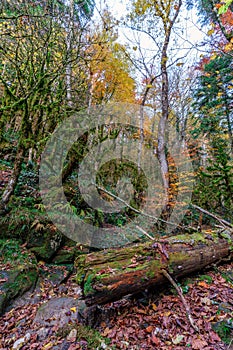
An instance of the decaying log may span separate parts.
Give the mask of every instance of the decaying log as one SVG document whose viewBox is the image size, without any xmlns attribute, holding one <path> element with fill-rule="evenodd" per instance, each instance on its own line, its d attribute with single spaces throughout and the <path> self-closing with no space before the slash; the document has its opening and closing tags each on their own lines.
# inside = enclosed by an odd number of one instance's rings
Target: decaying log
<svg viewBox="0 0 233 350">
<path fill-rule="evenodd" d="M 104 304 L 119 299 L 125 295 L 132 294 L 142 291 L 149 287 L 154 287 L 167 282 L 164 272 L 165 269 L 172 277 L 181 277 L 202 269 L 207 266 L 225 259 L 230 260 L 232 257 L 233 245 L 232 241 L 233 235 L 232 229 L 219 232 L 211 232 L 187 234 L 163 238 L 156 241 L 132 245 L 127 247 L 114 249 L 109 249 L 81 256 L 76 259 L 77 277 L 77 281 L 81 284 L 84 298 L 87 305 Z"/>
</svg>

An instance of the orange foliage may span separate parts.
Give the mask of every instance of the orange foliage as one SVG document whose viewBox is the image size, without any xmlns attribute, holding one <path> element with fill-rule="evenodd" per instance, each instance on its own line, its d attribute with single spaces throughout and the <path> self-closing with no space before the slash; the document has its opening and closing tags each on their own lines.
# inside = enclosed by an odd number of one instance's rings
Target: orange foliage
<svg viewBox="0 0 233 350">
<path fill-rule="evenodd" d="M 228 8 L 227 12 L 221 15 L 221 21 L 222 23 L 225 27 L 229 27 L 230 31 L 232 29 L 233 23 L 233 12 Z"/>
</svg>

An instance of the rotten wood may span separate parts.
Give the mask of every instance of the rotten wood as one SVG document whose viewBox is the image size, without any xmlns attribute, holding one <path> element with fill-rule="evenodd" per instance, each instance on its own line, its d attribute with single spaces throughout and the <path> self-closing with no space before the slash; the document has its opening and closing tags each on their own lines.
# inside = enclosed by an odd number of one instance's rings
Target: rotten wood
<svg viewBox="0 0 233 350">
<path fill-rule="evenodd" d="M 167 282 L 167 278 L 164 275 L 163 270 L 165 270 L 173 277 L 181 277 L 202 269 L 205 267 L 226 259 L 230 260 L 232 256 L 233 245 L 232 240 L 232 230 L 222 232 L 212 232 L 187 234 L 163 238 L 157 241 L 150 241 L 145 243 L 128 246 L 123 248 L 109 249 L 76 258 L 77 280 L 82 286 L 83 296 L 87 305 L 103 304 L 117 300 L 128 294 L 133 294 L 144 290 L 150 287 L 158 286 Z"/>
</svg>

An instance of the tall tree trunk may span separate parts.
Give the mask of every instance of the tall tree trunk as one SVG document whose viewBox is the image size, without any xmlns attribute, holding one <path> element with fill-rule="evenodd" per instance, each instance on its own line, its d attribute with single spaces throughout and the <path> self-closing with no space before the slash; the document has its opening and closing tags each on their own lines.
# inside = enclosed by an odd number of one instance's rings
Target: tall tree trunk
<svg viewBox="0 0 233 350">
<path fill-rule="evenodd" d="M 0 203 L 0 208 L 1 210 L 5 210 L 15 189 L 21 171 L 21 167 L 23 162 L 26 151 L 30 146 L 28 143 L 29 136 L 31 133 L 31 124 L 29 118 L 29 113 L 27 101 L 26 100 L 24 104 L 23 117 L 21 123 L 20 133 L 20 137 L 16 156 L 14 163 L 14 166 L 12 174 L 10 179 L 5 190 L 4 190 Z"/>
<path fill-rule="evenodd" d="M 66 45 L 68 62 L 66 68 L 66 90 L 67 100 L 68 106 L 72 107 L 72 81 L 71 83 L 72 77 L 72 65 L 71 61 L 72 51 L 72 42 L 73 38 L 74 22 L 74 0 L 70 0 L 69 7 L 69 13 L 68 26 L 66 40 Z"/>
<path fill-rule="evenodd" d="M 18 179 L 21 171 L 22 162 L 25 154 L 24 148 L 22 147 L 20 147 L 17 152 L 16 158 L 14 162 L 14 166 L 12 174 L 10 179 L 3 193 L 0 204 L 0 210 L 6 210 L 7 204 L 8 204 L 11 197 L 17 184 Z"/>
<path fill-rule="evenodd" d="M 168 133 L 167 126 L 168 128 L 169 106 L 169 86 L 167 66 L 168 56 L 168 48 L 172 29 L 179 13 L 182 2 L 183 1 L 179 0 L 178 4 L 176 7 L 175 13 L 172 20 L 166 18 L 162 18 L 164 26 L 165 36 L 163 45 L 162 49 L 161 62 L 161 74 L 162 78 L 161 101 L 161 117 L 159 121 L 158 130 L 158 144 L 157 151 L 158 159 L 160 164 L 161 172 L 163 183 L 166 199 L 166 203 L 164 208 L 162 212 L 162 216 L 163 220 L 168 220 L 171 213 L 170 206 L 172 199 L 173 201 L 171 190 L 170 192 L 169 170 L 169 166 L 166 153 L 167 151 L 166 147 L 167 143 L 166 137 Z"/>
</svg>

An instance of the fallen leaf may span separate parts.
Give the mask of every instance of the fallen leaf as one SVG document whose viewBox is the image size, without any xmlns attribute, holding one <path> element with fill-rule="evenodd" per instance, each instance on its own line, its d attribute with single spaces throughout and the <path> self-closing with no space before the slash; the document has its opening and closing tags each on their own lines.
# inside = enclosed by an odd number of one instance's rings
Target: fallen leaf
<svg viewBox="0 0 233 350">
<path fill-rule="evenodd" d="M 50 342 L 46 344 L 42 347 L 42 350 L 47 350 L 52 348 L 53 347 L 53 343 L 51 342 Z"/>
<path fill-rule="evenodd" d="M 66 339 L 67 339 L 68 342 L 72 342 L 72 343 L 76 341 L 77 335 L 77 331 L 76 329 L 72 329 L 68 335 Z"/>
<path fill-rule="evenodd" d="M 160 344 L 160 339 L 154 335 L 152 335 L 151 339 L 153 343 L 157 346 L 161 345 Z"/>
<path fill-rule="evenodd" d="M 151 333 L 153 329 L 153 326 L 148 326 L 146 329 L 147 334 L 148 333 Z"/>
<path fill-rule="evenodd" d="M 110 330 L 107 326 L 101 334 L 103 337 L 107 337 L 110 332 Z"/>
<path fill-rule="evenodd" d="M 205 347 L 209 345 L 208 344 L 205 340 L 202 340 L 197 338 L 193 340 L 192 343 L 192 349 L 197 350 L 201 350 Z"/>
<path fill-rule="evenodd" d="M 202 298 L 200 299 L 201 303 L 209 306 L 210 304 L 211 306 L 211 300 L 207 297 Z"/>
<path fill-rule="evenodd" d="M 174 340 L 173 338 L 172 341 L 174 345 L 179 345 L 177 344 L 181 343 L 184 338 L 184 335 L 177 335 Z"/>
<path fill-rule="evenodd" d="M 153 310 L 156 311 L 157 311 L 157 305 L 153 303 L 151 305 Z"/>
<path fill-rule="evenodd" d="M 197 284 L 200 286 L 204 288 L 209 289 L 209 285 L 204 281 L 201 281 Z"/>
</svg>

